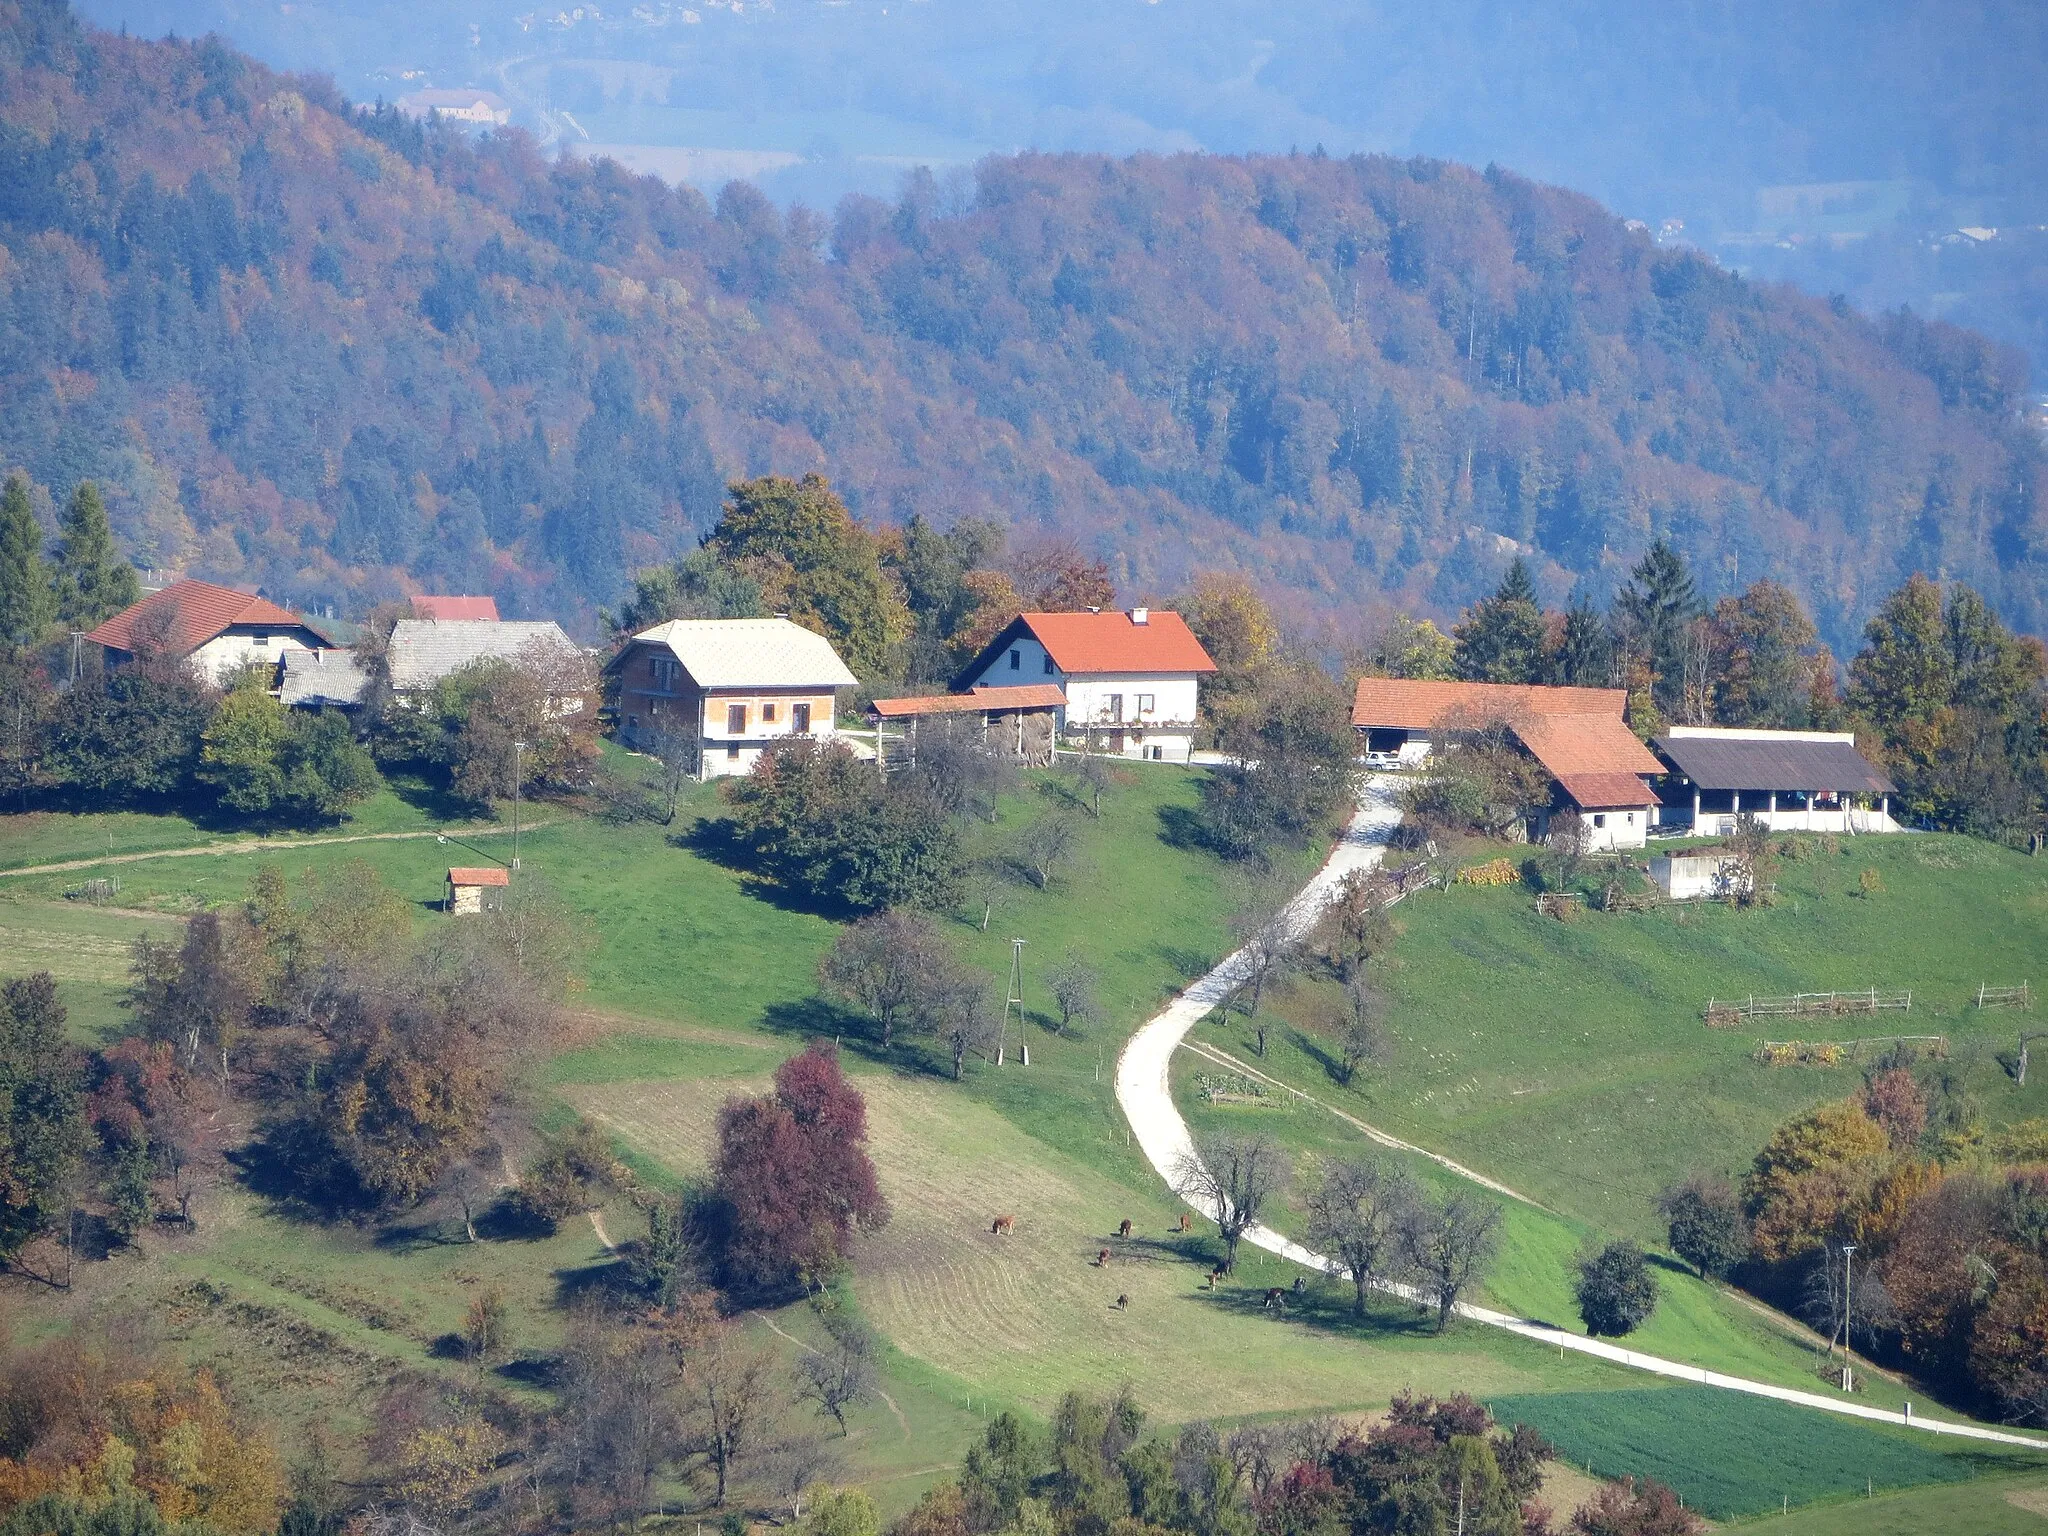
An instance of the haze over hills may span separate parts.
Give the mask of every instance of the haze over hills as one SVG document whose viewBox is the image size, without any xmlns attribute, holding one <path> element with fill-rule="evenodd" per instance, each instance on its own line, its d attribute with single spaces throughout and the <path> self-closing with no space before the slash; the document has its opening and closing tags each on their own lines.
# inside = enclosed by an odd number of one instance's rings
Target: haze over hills
<svg viewBox="0 0 2048 1536">
<path fill-rule="evenodd" d="M 544 142 L 716 189 L 728 176 L 749 175 L 776 199 L 829 207 L 848 189 L 892 196 L 909 165 L 968 166 L 984 154 L 1019 150 L 1277 152 L 1292 147 L 1446 157 L 1573 187 L 1743 270 L 1790 277 L 1817 292 L 1959 320 L 2031 350 L 2037 379 L 2048 380 L 2048 139 L 2037 97 L 2048 54 L 2048 11 L 2016 0 L 1920 0 L 1880 8 L 1839 0 L 1787 8 L 1746 0 L 1673 8 L 1590 0 L 1255 4 L 1247 0 L 1049 0 L 1026 7 L 939 0 L 682 0 L 542 6 L 523 0 L 317 0 L 286 5 L 220 0 L 86 0 L 84 15 L 148 35 L 215 31 L 277 67 L 328 70 L 352 99 L 396 98 L 426 86 L 486 86 Z"/>
<path fill-rule="evenodd" d="M 1584 197 L 1434 159 L 1027 155 L 985 159 L 970 182 L 913 176 L 895 203 L 854 196 L 829 221 L 735 183 L 712 202 L 605 164 L 546 160 L 521 133 L 482 139 L 351 110 L 330 85 L 276 74 L 224 47 L 94 34 L 43 0 L 0 5 L 4 297 L 0 297 L 0 453 L 58 491 L 86 474 L 109 481 L 117 527 L 140 561 L 260 584 L 295 601 L 361 604 L 414 578 L 591 625 L 634 568 L 677 551 L 709 525 L 728 475 L 820 470 L 872 521 L 981 514 L 1014 524 L 1016 541 L 1068 535 L 1109 560 L 1129 596 L 1168 593 L 1194 566 L 1239 566 L 1275 586 L 1295 615 L 1340 630 L 1389 605 L 1452 609 L 1491 582 L 1514 547 L 1535 553 L 1551 599 L 1582 581 L 1598 597 L 1654 535 L 1679 541 L 1715 589 L 1771 573 L 1793 581 L 1839 649 L 1882 593 L 1915 568 L 1971 579 L 2022 627 L 2043 627 L 2048 505 L 2039 443 L 2021 423 L 2025 361 L 1965 332 L 1746 283 L 1688 252 L 1663 248 Z"/>
</svg>

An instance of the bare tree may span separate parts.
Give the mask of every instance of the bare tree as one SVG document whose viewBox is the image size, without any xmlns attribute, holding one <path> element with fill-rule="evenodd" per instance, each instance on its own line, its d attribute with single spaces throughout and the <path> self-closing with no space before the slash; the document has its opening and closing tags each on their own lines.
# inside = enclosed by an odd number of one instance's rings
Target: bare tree
<svg viewBox="0 0 2048 1536">
<path fill-rule="evenodd" d="M 1023 828 L 1016 845 L 1017 858 L 1034 884 L 1041 889 L 1046 889 L 1075 852 L 1077 829 L 1069 816 L 1058 811 L 1048 811 Z"/>
<path fill-rule="evenodd" d="M 1388 945 L 1393 929 L 1391 910 L 1395 887 L 1386 874 L 1377 868 L 1350 871 L 1340 881 L 1330 903 L 1318 921 L 1314 937 L 1316 947 L 1342 979 L 1347 981 Z"/>
<path fill-rule="evenodd" d="M 685 1357 L 684 1375 L 695 1444 L 715 1471 L 716 1505 L 723 1507 L 736 1466 L 759 1447 L 774 1396 L 769 1357 L 747 1339 L 744 1331 L 737 1323 L 712 1323 Z"/>
<path fill-rule="evenodd" d="M 594 1312 L 573 1321 L 558 1386 L 562 1420 L 550 1439 L 547 1458 L 555 1475 L 568 1484 L 586 1524 L 635 1525 L 649 1503 L 655 1478 L 677 1458 L 681 1425 L 675 1408 L 681 1379 L 675 1357 L 659 1336 L 643 1330 L 618 1330 Z"/>
<path fill-rule="evenodd" d="M 646 750 L 658 765 L 657 789 L 663 826 L 672 824 L 683 786 L 697 775 L 700 767 L 701 745 L 696 734 L 685 729 L 679 718 L 664 712 L 654 714 L 651 728 L 644 739 Z"/>
<path fill-rule="evenodd" d="M 1115 783 L 1115 770 L 1111 760 L 1093 751 L 1093 742 L 1084 737 L 1081 750 L 1067 760 L 1066 771 L 1073 782 L 1072 793 L 1094 819 L 1100 820 L 1103 793 Z"/>
<path fill-rule="evenodd" d="M 1226 1248 L 1224 1269 L 1234 1269 L 1236 1250 L 1246 1231 L 1256 1224 L 1264 1208 L 1285 1191 L 1289 1172 L 1286 1154 L 1270 1134 L 1245 1135 L 1218 1134 L 1204 1137 L 1178 1162 L 1174 1182 L 1185 1198 L 1216 1220 Z"/>
<path fill-rule="evenodd" d="M 913 756 L 907 772 L 927 788 L 934 802 L 951 815 L 970 815 L 995 822 L 1000 796 L 1017 788 L 1018 776 L 1015 760 L 992 741 L 977 719 L 940 715 L 916 720 Z"/>
<path fill-rule="evenodd" d="M 1383 997 L 1371 984 L 1365 972 L 1359 970 L 1345 984 L 1342 1000 L 1336 1007 L 1337 1068 L 1334 1074 L 1341 1085 L 1349 1086 L 1359 1068 L 1369 1061 L 1384 1061 L 1389 1054 Z"/>
<path fill-rule="evenodd" d="M 1592 845 L 1592 828 L 1576 809 L 1568 808 L 1550 818 L 1548 831 L 1545 839 L 1547 872 L 1552 891 L 1567 890 L 1577 878 Z"/>
<path fill-rule="evenodd" d="M 1677 637 L 1676 656 L 1680 669 L 1679 711 L 1685 724 L 1704 725 L 1712 722 L 1717 679 L 1722 660 L 1714 623 L 1703 615 L 1687 624 Z"/>
<path fill-rule="evenodd" d="M 1301 946 L 1287 924 L 1284 910 L 1263 912 L 1257 906 L 1241 909 L 1232 920 L 1233 932 L 1239 943 L 1241 981 L 1236 994 L 1236 1001 L 1253 1026 L 1257 1052 L 1263 1059 L 1270 1022 L 1261 1018 L 1260 1009 L 1268 990 L 1279 991 L 1300 959 Z"/>
<path fill-rule="evenodd" d="M 871 1016 L 881 1031 L 881 1043 L 885 1049 L 892 1045 L 895 1030 L 950 962 L 942 939 L 927 917 L 901 909 L 892 909 L 863 918 L 842 931 L 819 965 L 819 979 L 826 989 L 858 1005 Z"/>
<path fill-rule="evenodd" d="M 987 932 L 995 905 L 1001 900 L 1009 884 L 1009 879 L 1002 864 L 994 859 L 978 859 L 969 864 L 963 876 L 963 887 L 970 909 L 979 906 L 981 914 L 978 926 L 981 932 Z"/>
<path fill-rule="evenodd" d="M 1374 1159 L 1342 1159 L 1326 1163 L 1321 1180 L 1309 1197 L 1308 1241 L 1337 1259 L 1355 1282 L 1354 1314 L 1364 1316 L 1367 1288 L 1393 1280 L 1406 1270 L 1402 1234 L 1419 1196 L 1412 1181 L 1402 1168 Z"/>
<path fill-rule="evenodd" d="M 916 1003 L 919 1024 L 942 1041 L 950 1052 L 954 1081 L 963 1080 L 965 1059 L 970 1050 L 986 1056 L 995 1042 L 1001 1019 L 994 1005 L 991 986 L 986 978 L 963 967 L 950 966 L 935 976 Z"/>
<path fill-rule="evenodd" d="M 1399 1229 L 1403 1258 L 1415 1275 L 1425 1297 L 1436 1307 L 1438 1333 L 1447 1326 L 1462 1293 L 1482 1277 L 1497 1250 L 1501 1215 L 1499 1206 L 1462 1190 L 1440 1203 L 1424 1198 L 1412 1203 Z"/>
<path fill-rule="evenodd" d="M 799 1364 L 798 1397 L 816 1403 L 819 1412 L 833 1418 L 843 1435 L 846 1431 L 845 1410 L 872 1400 L 877 1373 L 875 1341 L 872 1332 L 855 1318 L 834 1318 L 826 1324 L 831 1335 L 831 1347 L 805 1355 Z"/>
<path fill-rule="evenodd" d="M 1070 949 L 1048 975 L 1047 981 L 1060 1015 L 1061 1033 L 1065 1034 L 1078 1022 L 1085 1022 L 1095 1017 L 1098 1011 L 1097 992 L 1098 974 Z"/>
</svg>

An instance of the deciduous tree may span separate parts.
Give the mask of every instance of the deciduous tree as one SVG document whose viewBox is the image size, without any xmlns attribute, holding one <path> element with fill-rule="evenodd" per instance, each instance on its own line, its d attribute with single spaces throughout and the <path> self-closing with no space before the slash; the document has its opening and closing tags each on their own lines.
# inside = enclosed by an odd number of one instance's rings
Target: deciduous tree
<svg viewBox="0 0 2048 1536">
<path fill-rule="evenodd" d="M 1340 1262 L 1354 1281 L 1354 1315 L 1365 1315 L 1367 1289 L 1399 1277 L 1406 1262 L 1400 1235 L 1418 1191 L 1400 1167 L 1370 1158 L 1329 1160 L 1308 1201 L 1308 1241 Z"/>
<path fill-rule="evenodd" d="M 1437 1332 L 1444 1331 L 1463 1293 L 1482 1278 L 1497 1250 L 1501 1213 L 1499 1206 L 1460 1189 L 1440 1201 L 1424 1198 L 1410 1203 L 1400 1229 L 1404 1259 L 1436 1313 Z"/>
<path fill-rule="evenodd" d="M 1653 1314 L 1658 1298 L 1657 1282 L 1640 1247 L 1631 1241 L 1618 1240 L 1581 1254 L 1576 1261 L 1576 1297 L 1580 1313 L 1590 1335 L 1620 1337 L 1638 1328 Z"/>
<path fill-rule="evenodd" d="M 1747 1256 L 1751 1247 L 1748 1226 L 1740 1198 L 1727 1180 L 1716 1175 L 1696 1175 L 1663 1191 L 1656 1206 L 1667 1225 L 1667 1235 L 1673 1252 L 1698 1270 L 1703 1280 L 1724 1275 Z"/>
<path fill-rule="evenodd" d="M 1289 1180 L 1289 1166 L 1283 1149 L 1268 1134 L 1256 1133 L 1247 1135 L 1215 1134 L 1198 1138 L 1191 1152 L 1182 1158 L 1175 1171 L 1175 1185 L 1184 1197 L 1216 1221 L 1225 1246 L 1225 1269 L 1233 1269 L 1237 1250 L 1245 1233 L 1257 1223 L 1266 1207 L 1283 1193 Z"/>
</svg>

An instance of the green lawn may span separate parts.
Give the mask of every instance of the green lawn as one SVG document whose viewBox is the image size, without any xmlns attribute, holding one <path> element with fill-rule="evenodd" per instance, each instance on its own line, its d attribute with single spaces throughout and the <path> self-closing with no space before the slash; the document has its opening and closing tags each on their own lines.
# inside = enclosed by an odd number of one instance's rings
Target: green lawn
<svg viewBox="0 0 2048 1536">
<path fill-rule="evenodd" d="M 2019 1477 L 1990 1475 L 1962 1484 L 1945 1484 L 1868 1497 L 1858 1495 L 1744 1523 L 1739 1529 L 1757 1536 L 1949 1536 L 2041 1536 L 2048 1531 L 2048 1480 L 2036 1474 Z"/>
<path fill-rule="evenodd" d="M 1284 1035 L 1274 1046 L 1275 1075 L 1315 1091 L 1381 1128 L 1493 1174 L 1549 1205 L 1606 1229 L 1654 1237 L 1652 1199 L 1662 1185 L 1695 1169 L 1739 1170 L 1782 1119 L 1820 1100 L 1850 1093 L 1860 1079 L 1854 1068 L 1762 1067 L 1749 1060 L 1760 1038 L 1843 1039 L 1901 1033 L 1948 1035 L 1955 1067 L 1994 1124 L 2048 1113 L 2048 1076 L 2017 1088 L 1995 1058 L 2013 1046 L 2021 1016 L 1966 1005 L 1979 983 L 2039 982 L 2048 948 L 2048 863 L 1958 836 L 1845 838 L 1840 853 L 1782 862 L 1777 907 L 1744 912 L 1706 903 L 1627 917 L 1587 913 L 1568 923 L 1537 915 L 1527 890 L 1462 887 L 1415 896 L 1395 909 L 1400 931 L 1382 976 L 1389 995 L 1393 1059 L 1338 1090 L 1302 1037 Z M 1911 1013 L 1784 1022 L 1771 1030 L 1707 1030 L 1699 1016 L 1707 998 L 1868 987 L 1913 989 Z M 1868 900 L 1855 894 L 1861 869 L 1879 870 L 1885 892 Z M 1313 1001 L 1313 987 L 1277 1006 L 1299 1022 Z"/>
</svg>

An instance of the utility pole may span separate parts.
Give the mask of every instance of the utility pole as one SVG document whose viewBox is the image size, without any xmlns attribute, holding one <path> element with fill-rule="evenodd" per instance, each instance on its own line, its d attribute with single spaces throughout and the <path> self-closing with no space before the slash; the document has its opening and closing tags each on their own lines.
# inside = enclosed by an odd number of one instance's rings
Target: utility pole
<svg viewBox="0 0 2048 1536">
<path fill-rule="evenodd" d="M 513 823 L 514 845 L 511 869 L 516 872 L 521 868 L 519 800 L 522 775 L 522 755 L 526 744 L 516 739 L 513 743 L 515 758 L 515 768 L 513 786 Z"/>
<path fill-rule="evenodd" d="M 1004 1064 L 1008 1022 L 1012 1007 L 1016 1008 L 1020 1027 L 1020 1060 L 1023 1065 L 1029 1066 L 1028 1044 L 1024 1039 L 1024 1015 L 1021 991 L 1021 952 L 1026 941 L 1022 938 L 1012 938 L 1012 960 L 998 1049 L 997 1066 Z"/>
<path fill-rule="evenodd" d="M 1853 1382 L 1853 1353 L 1850 1328 L 1853 1303 L 1853 1291 L 1851 1283 L 1853 1254 L 1856 1248 L 1855 1243 L 1844 1244 L 1844 1310 L 1843 1335 L 1845 1362 L 1843 1374 L 1843 1391 L 1851 1391 Z"/>
</svg>

